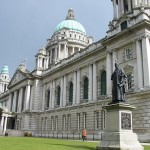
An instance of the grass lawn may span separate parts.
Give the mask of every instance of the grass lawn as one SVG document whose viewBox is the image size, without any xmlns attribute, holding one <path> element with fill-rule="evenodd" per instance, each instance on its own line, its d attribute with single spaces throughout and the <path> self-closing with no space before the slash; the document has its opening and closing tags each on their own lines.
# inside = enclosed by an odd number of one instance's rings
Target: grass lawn
<svg viewBox="0 0 150 150">
<path fill-rule="evenodd" d="M 68 140 L 55 139 L 39 138 L 38 138 L 18 137 L 0 137 L 0 150 L 95 150 L 98 143 L 98 142 L 87 142 Z M 145 149 L 143 150 L 150 150 L 150 146 L 144 146 Z"/>
</svg>

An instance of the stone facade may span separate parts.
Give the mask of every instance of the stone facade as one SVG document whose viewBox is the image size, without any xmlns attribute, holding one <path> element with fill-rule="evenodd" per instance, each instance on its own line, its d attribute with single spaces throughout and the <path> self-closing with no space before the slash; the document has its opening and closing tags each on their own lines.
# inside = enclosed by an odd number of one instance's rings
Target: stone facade
<svg viewBox="0 0 150 150">
<path fill-rule="evenodd" d="M 70 20 L 75 20 L 74 14 L 72 9 L 69 10 L 65 23 L 61 23 L 56 29 L 51 39 L 48 40 L 47 46 L 40 49 L 36 56 L 36 67 L 31 73 L 26 69 L 24 64 L 21 64 L 16 71 L 8 86 L 9 91 L 0 95 L 0 101 L 6 99 L 8 110 L 15 113 L 15 129 L 32 132 L 33 135 L 38 136 L 76 138 L 81 137 L 81 132 L 84 127 L 87 130 L 89 139 L 98 139 L 102 138 L 101 134 L 107 125 L 106 119 L 107 111 L 101 107 L 111 102 L 111 75 L 114 69 L 114 64 L 116 60 L 118 61 L 120 68 L 122 68 L 127 76 L 126 97 L 128 103 L 129 103 L 137 107 L 133 112 L 133 130 L 138 134 L 141 141 L 150 141 L 150 113 L 149 109 L 150 105 L 150 53 L 150 7 L 148 2 L 140 5 L 138 0 L 129 1 L 113 0 L 114 12 L 114 19 L 110 22 L 106 37 L 94 43 L 92 41 L 92 37 L 87 36 L 81 25 L 79 29 L 77 26 L 70 26 Z"/>
</svg>

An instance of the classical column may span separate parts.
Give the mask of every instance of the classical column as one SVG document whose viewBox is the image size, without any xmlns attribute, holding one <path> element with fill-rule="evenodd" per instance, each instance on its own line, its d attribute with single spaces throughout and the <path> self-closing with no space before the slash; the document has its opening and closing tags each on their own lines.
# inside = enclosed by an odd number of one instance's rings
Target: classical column
<svg viewBox="0 0 150 150">
<path fill-rule="evenodd" d="M 120 0 L 118 2 L 118 19 L 121 15 L 121 4 Z"/>
<path fill-rule="evenodd" d="M 147 0 L 147 6 L 150 6 L 150 0 Z"/>
<path fill-rule="evenodd" d="M 63 89 L 64 91 L 63 86 L 64 88 L 63 83 L 63 75 L 61 78 L 61 87 L 60 100 L 60 107 L 64 106 L 63 105 Z"/>
<path fill-rule="evenodd" d="M 23 88 L 22 87 L 19 91 L 18 104 L 18 112 L 22 112 L 21 111 L 22 103 L 21 105 L 22 101 Z"/>
<path fill-rule="evenodd" d="M 117 9 L 116 4 L 116 0 L 113 0 L 113 7 L 114 15 L 114 19 L 118 18 L 117 17 Z"/>
<path fill-rule="evenodd" d="M 15 91 L 14 94 L 13 100 L 13 104 L 12 111 L 15 112 L 16 110 L 15 111 L 16 105 L 16 101 L 17 95 L 17 91 Z"/>
<path fill-rule="evenodd" d="M 112 55 L 112 63 L 113 67 L 112 68 L 112 73 L 115 69 L 115 63 L 117 59 L 117 53 L 116 49 L 114 49 Z"/>
<path fill-rule="evenodd" d="M 75 51 L 75 50 L 74 46 L 73 48 L 72 46 L 73 55 Z"/>
<path fill-rule="evenodd" d="M 9 111 L 13 111 L 11 110 L 12 106 L 12 93 L 10 93 L 9 96 L 8 109 Z"/>
<path fill-rule="evenodd" d="M 77 103 L 76 102 L 76 100 L 77 92 L 76 94 L 77 88 L 77 73 L 78 72 L 74 71 L 74 75 L 73 88 L 73 104 Z"/>
<path fill-rule="evenodd" d="M 80 103 L 80 69 L 78 69 L 77 72 L 77 95 L 76 102 L 77 104 Z"/>
<path fill-rule="evenodd" d="M 112 92 L 112 88 L 111 83 L 112 83 L 111 81 L 111 77 L 112 71 L 111 73 L 112 67 L 111 55 L 108 51 L 107 53 L 106 56 L 106 75 L 107 73 L 106 77 L 107 81 L 106 80 L 107 84 L 107 94 L 108 96 L 112 94 L 111 90 Z"/>
<path fill-rule="evenodd" d="M 30 99 L 30 95 L 31 91 L 30 93 L 31 87 L 29 84 L 26 86 L 26 93 L 25 91 L 26 94 L 25 99 L 26 97 L 25 102 L 25 110 L 29 110 Z"/>
<path fill-rule="evenodd" d="M 46 85 L 44 83 L 43 88 L 43 97 L 42 106 L 42 110 L 46 109 L 45 108 L 45 91 Z"/>
<path fill-rule="evenodd" d="M 137 79 L 138 83 L 137 81 L 138 85 L 138 88 L 142 88 L 143 86 L 143 73 L 142 60 L 143 62 L 142 58 L 141 43 L 141 41 L 137 40 L 136 42 L 136 46 L 137 60 L 137 76 L 138 78 Z"/>
<path fill-rule="evenodd" d="M 4 120 L 5 120 L 4 123 L 4 128 L 3 133 L 5 136 L 5 133 L 7 125 L 7 115 Z"/>
<path fill-rule="evenodd" d="M 63 102 L 62 106 L 66 106 L 66 93 L 67 95 L 66 88 L 67 79 L 66 75 L 64 75 L 64 79 L 63 88 Z"/>
<path fill-rule="evenodd" d="M 93 65 L 93 100 L 96 101 L 97 99 L 97 73 L 96 66 L 96 62 L 94 62 Z"/>
<path fill-rule="evenodd" d="M 55 102 L 55 80 L 53 80 L 52 85 L 52 103 L 51 107 L 54 108 Z"/>
<path fill-rule="evenodd" d="M 124 14 L 124 4 L 123 0 L 120 0 L 121 4 L 121 14 Z"/>
<path fill-rule="evenodd" d="M 93 76 L 92 78 L 93 74 L 92 71 L 93 73 L 93 65 L 91 63 L 89 66 L 89 93 L 88 97 L 89 101 L 92 101 L 93 93 L 93 80 L 92 82 Z"/>
<path fill-rule="evenodd" d="M 67 47 L 65 43 L 64 46 L 64 56 L 65 54 L 64 58 L 67 58 Z"/>
<path fill-rule="evenodd" d="M 50 95 L 49 102 L 50 100 L 49 105 L 49 109 L 52 108 L 52 92 L 53 94 L 52 89 L 52 80 L 50 83 L 50 90 L 49 88 L 50 92 L 50 93 L 49 97 Z"/>
<path fill-rule="evenodd" d="M 61 55 L 60 56 L 61 51 L 61 45 L 59 43 L 59 49 L 58 58 L 61 59 L 61 56 L 60 58 Z"/>
<path fill-rule="evenodd" d="M 128 10 L 130 13 L 131 9 L 131 5 L 132 1 L 130 0 L 128 0 Z"/>
<path fill-rule="evenodd" d="M 143 59 L 143 65 L 144 79 L 144 86 L 149 86 L 150 84 L 150 41 L 148 36 L 147 35 L 143 37 L 142 40 L 142 45 Z"/>
<path fill-rule="evenodd" d="M 0 133 L 4 132 L 3 131 L 4 123 L 4 116 L 1 117 L 0 128 Z"/>
</svg>

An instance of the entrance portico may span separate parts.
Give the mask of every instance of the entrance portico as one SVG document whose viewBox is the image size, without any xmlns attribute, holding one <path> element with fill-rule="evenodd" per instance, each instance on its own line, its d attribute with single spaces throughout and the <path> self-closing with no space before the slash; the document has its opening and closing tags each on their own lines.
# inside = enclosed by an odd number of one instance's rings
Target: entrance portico
<svg viewBox="0 0 150 150">
<path fill-rule="evenodd" d="M 12 116 L 10 115 L 7 108 L 0 106 L 0 135 L 5 135 L 6 127 L 7 129 L 7 118 Z"/>
</svg>

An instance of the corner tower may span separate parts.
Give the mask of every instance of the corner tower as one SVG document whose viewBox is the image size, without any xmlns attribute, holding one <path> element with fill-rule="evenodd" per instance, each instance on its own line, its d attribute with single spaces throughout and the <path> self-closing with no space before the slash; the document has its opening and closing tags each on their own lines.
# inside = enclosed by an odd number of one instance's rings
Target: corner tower
<svg viewBox="0 0 150 150">
<path fill-rule="evenodd" d="M 0 74 L 0 94 L 5 92 L 6 90 L 7 92 L 7 87 L 10 81 L 9 76 L 9 70 L 7 65 L 5 65 L 2 70 Z"/>
<path fill-rule="evenodd" d="M 111 0 L 113 5 L 113 20 L 109 23 L 109 27 L 108 36 L 111 36 L 124 30 L 125 29 L 126 29 L 145 20 L 150 21 L 150 0 Z"/>
</svg>

